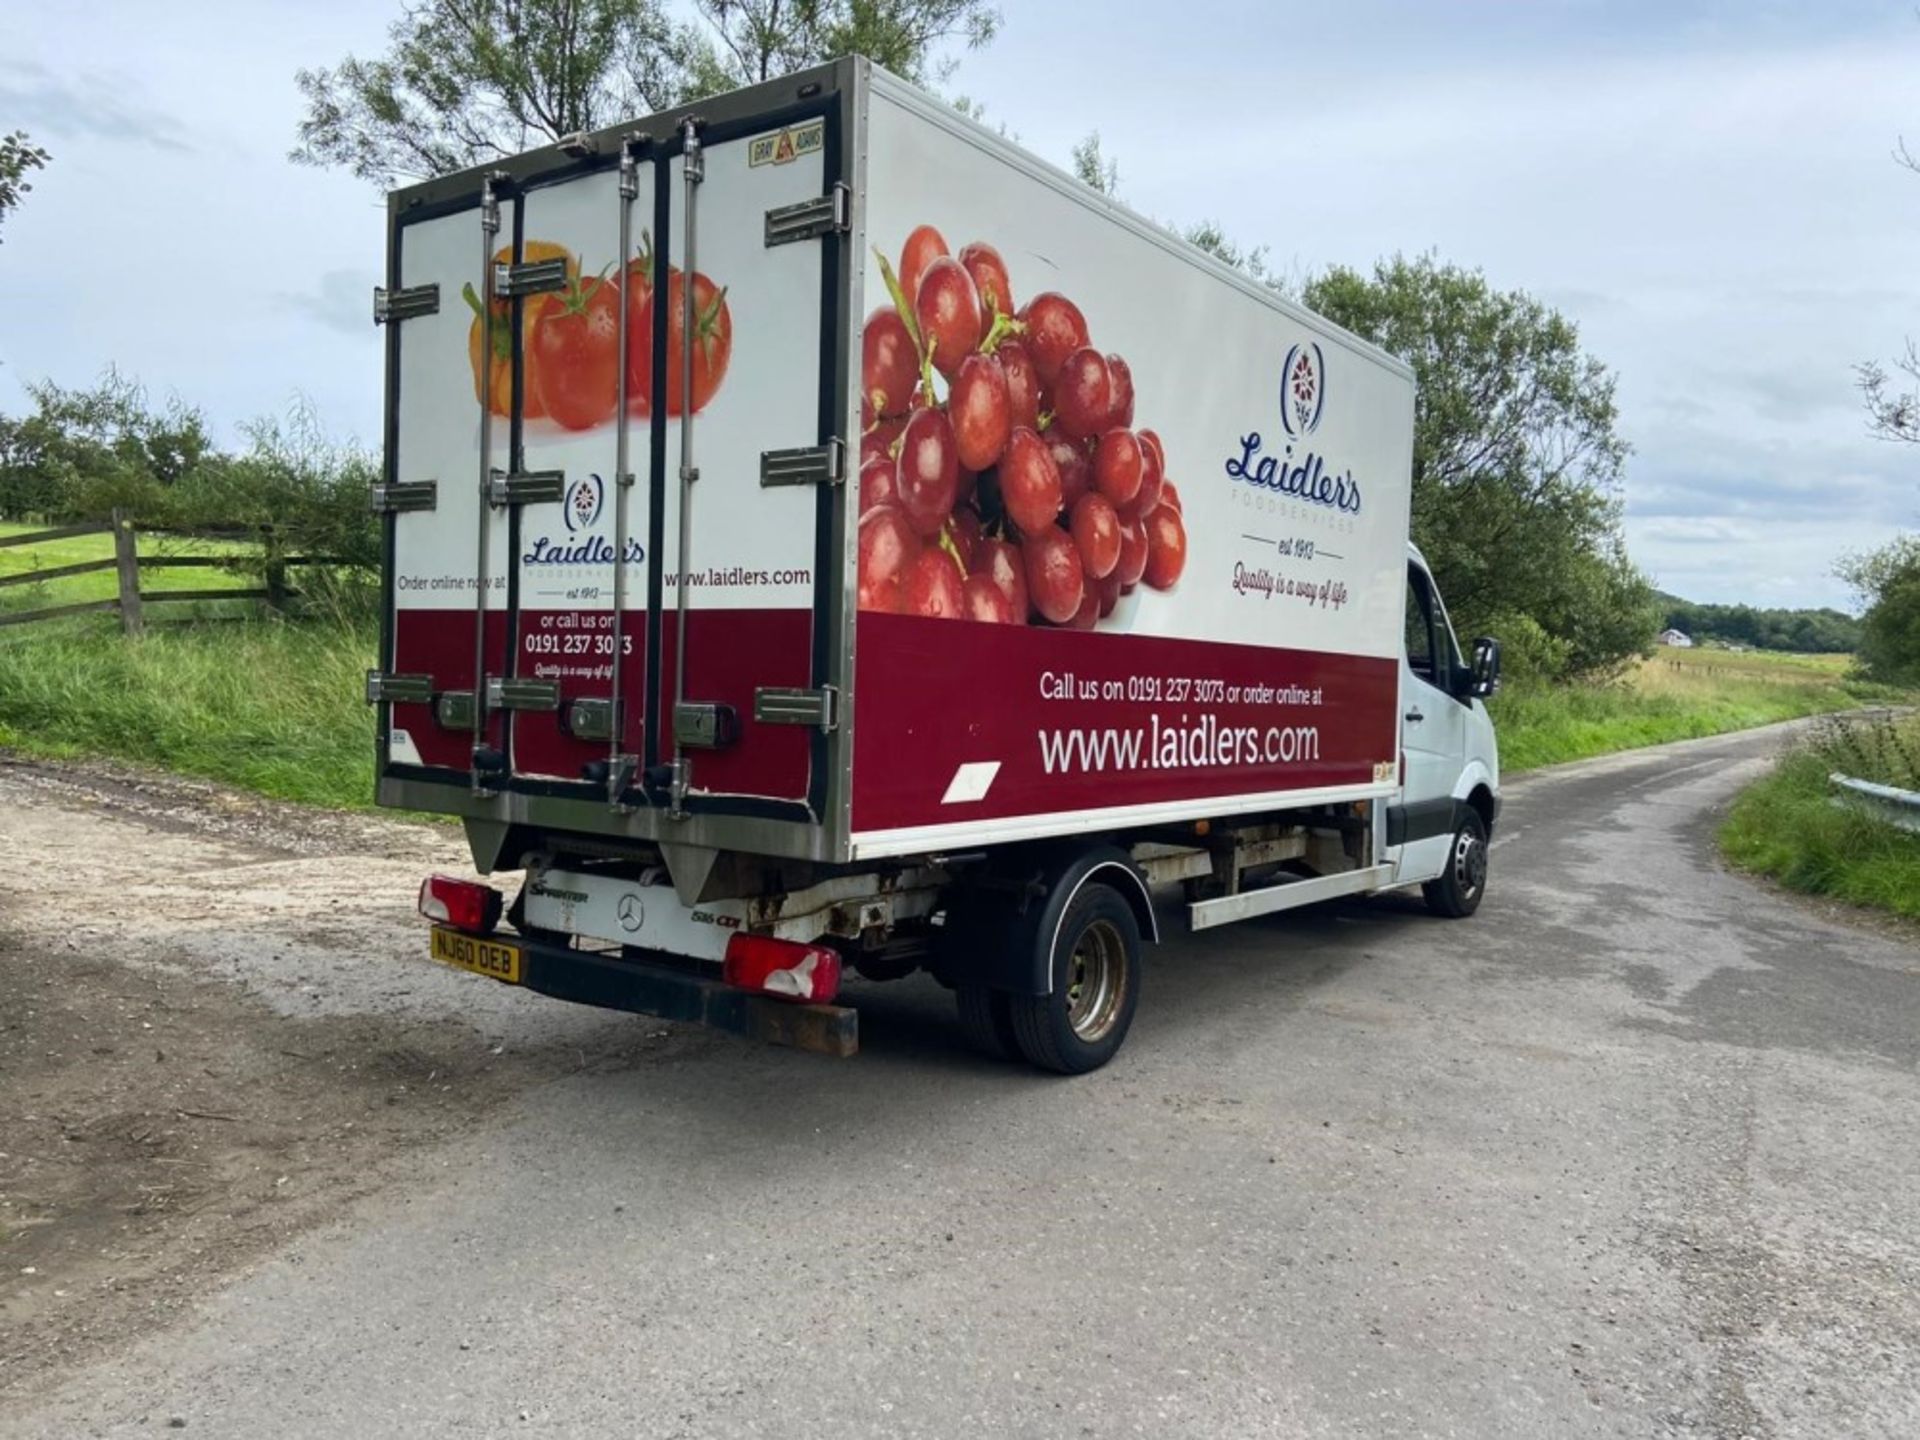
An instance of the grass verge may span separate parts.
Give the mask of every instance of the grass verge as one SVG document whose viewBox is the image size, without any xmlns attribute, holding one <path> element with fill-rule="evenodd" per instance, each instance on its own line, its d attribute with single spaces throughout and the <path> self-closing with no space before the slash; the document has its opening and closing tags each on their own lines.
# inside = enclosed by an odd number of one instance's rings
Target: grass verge
<svg viewBox="0 0 1920 1440">
<path fill-rule="evenodd" d="M 1504 774 L 1645 746 L 1701 737 L 1904 698 L 1890 690 L 1848 678 L 1848 658 L 1702 650 L 1663 651 L 1618 682 L 1605 685 L 1509 685 L 1492 702 Z"/>
<path fill-rule="evenodd" d="M 1836 806 L 1829 776 L 1836 772 L 1903 788 L 1920 788 L 1920 718 L 1833 721 L 1786 755 L 1773 773 L 1747 789 L 1736 801 L 1719 835 L 1723 851 L 1737 867 L 1770 877 L 1795 890 L 1876 908 L 1920 920 L 1920 835 L 1911 834 L 1850 808 Z"/>
<path fill-rule="evenodd" d="M 109 616 L 0 629 L 0 744 L 39 756 L 111 755 L 242 786 L 274 797 L 339 808 L 372 806 L 372 717 L 361 701 L 364 671 L 373 663 L 378 637 L 373 621 L 194 620 L 178 612 L 149 611 L 147 636 L 128 642 Z M 1504 769 L 1510 772 L 1639 746 L 1718 733 L 1894 698 L 1845 678 L 1845 657 L 1800 657 L 1699 651 L 1664 654 L 1613 686 L 1509 687 L 1493 703 Z"/>
<path fill-rule="evenodd" d="M 105 754 L 242 786 L 273 797 L 336 808 L 372 807 L 372 712 L 362 702 L 364 675 L 378 642 L 374 624 L 260 620 L 199 623 L 154 623 L 138 641 L 120 636 L 117 619 L 90 619 L 0 629 L 0 744 L 43 757 Z"/>
</svg>

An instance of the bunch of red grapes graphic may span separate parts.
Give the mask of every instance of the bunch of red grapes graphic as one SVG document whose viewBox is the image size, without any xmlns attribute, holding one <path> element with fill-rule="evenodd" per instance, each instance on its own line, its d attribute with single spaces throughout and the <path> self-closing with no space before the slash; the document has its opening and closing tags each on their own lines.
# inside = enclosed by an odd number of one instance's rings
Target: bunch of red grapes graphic
<svg viewBox="0 0 1920 1440">
<path fill-rule="evenodd" d="M 1136 427 L 1132 372 L 1123 357 L 1094 349 L 1082 310 L 1060 292 L 1040 293 L 1016 310 L 1006 264 L 994 246 L 976 241 L 953 255 L 938 230 L 924 224 L 907 236 L 897 273 L 883 254 L 878 259 L 894 303 L 876 308 L 864 324 L 858 580 L 860 609 L 921 616 L 1092 629 L 1140 584 L 1168 591 L 1181 577 L 1188 547 L 1180 503 L 1158 434 Z"/>
</svg>

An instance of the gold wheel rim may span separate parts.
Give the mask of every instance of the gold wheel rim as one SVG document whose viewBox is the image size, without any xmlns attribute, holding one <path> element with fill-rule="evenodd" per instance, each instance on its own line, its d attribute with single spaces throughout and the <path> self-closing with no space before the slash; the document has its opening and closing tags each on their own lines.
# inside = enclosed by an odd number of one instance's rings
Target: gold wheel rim
<svg viewBox="0 0 1920 1440">
<path fill-rule="evenodd" d="M 1087 1044 L 1098 1044 L 1112 1032 L 1124 1007 L 1127 985 L 1126 945 L 1119 931 L 1111 921 L 1097 919 L 1081 933 L 1068 960 L 1066 984 L 1069 1023 L 1077 1039 Z"/>
</svg>

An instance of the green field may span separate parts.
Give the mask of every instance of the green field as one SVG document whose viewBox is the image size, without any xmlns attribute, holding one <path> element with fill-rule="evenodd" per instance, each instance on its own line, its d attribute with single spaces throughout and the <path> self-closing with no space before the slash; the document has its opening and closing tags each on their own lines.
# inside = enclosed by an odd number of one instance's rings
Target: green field
<svg viewBox="0 0 1920 1440">
<path fill-rule="evenodd" d="M 1605 684 L 1510 686 L 1492 701 L 1504 772 L 1509 773 L 1643 746 L 1710 735 L 1903 698 L 1896 692 L 1849 678 L 1850 657 L 1700 649 L 1662 650 L 1617 682 Z"/>
<path fill-rule="evenodd" d="M 1906 789 L 1920 789 L 1920 716 L 1858 718 L 1826 723 L 1786 756 L 1773 773 L 1741 794 L 1721 832 L 1721 846 L 1736 866 L 1771 877 L 1794 889 L 1920 919 L 1920 838 L 1834 802 L 1836 792 L 1828 777 L 1835 772 Z"/>
</svg>

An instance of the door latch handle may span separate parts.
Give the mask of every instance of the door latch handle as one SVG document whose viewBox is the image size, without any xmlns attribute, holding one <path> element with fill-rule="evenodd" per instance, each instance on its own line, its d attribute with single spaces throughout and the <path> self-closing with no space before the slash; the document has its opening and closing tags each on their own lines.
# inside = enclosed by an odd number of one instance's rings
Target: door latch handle
<svg viewBox="0 0 1920 1440">
<path fill-rule="evenodd" d="M 1403 719 L 1408 722 L 1420 722 L 1424 720 L 1423 712 L 1416 708 L 1406 712 Z"/>
</svg>

